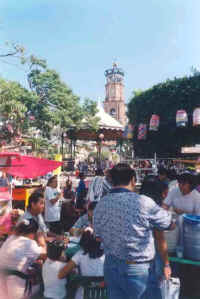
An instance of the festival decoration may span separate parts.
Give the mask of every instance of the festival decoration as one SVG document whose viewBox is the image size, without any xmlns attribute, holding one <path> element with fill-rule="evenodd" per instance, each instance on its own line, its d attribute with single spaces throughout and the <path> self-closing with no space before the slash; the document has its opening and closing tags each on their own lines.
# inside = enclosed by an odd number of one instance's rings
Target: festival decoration
<svg viewBox="0 0 200 299">
<path fill-rule="evenodd" d="M 126 126 L 123 133 L 123 137 L 127 139 L 132 139 L 133 137 L 133 132 L 134 128 L 133 125 L 130 124 L 126 125 Z"/>
<path fill-rule="evenodd" d="M 138 140 L 145 140 L 146 139 L 147 131 L 147 125 L 143 123 L 141 123 L 140 125 L 139 123 L 138 130 Z"/>
<path fill-rule="evenodd" d="M 186 127 L 188 120 L 188 116 L 186 111 L 184 110 L 178 110 L 176 114 L 176 126 L 179 127 Z"/>
<path fill-rule="evenodd" d="M 158 131 L 159 126 L 160 122 L 160 118 L 159 115 L 153 114 L 151 117 L 150 121 L 149 130 L 152 131 Z"/>
<path fill-rule="evenodd" d="M 199 126 L 200 124 L 200 108 L 196 108 L 193 112 L 193 126 Z"/>
<path fill-rule="evenodd" d="M 0 155 L 0 170 L 5 172 L 13 176 L 22 178 L 26 179 L 35 178 L 39 176 L 42 176 L 56 169 L 62 165 L 64 163 L 57 161 L 45 159 L 42 159 L 30 156 L 22 155 L 18 153 L 12 152 L 1 152 Z"/>
</svg>

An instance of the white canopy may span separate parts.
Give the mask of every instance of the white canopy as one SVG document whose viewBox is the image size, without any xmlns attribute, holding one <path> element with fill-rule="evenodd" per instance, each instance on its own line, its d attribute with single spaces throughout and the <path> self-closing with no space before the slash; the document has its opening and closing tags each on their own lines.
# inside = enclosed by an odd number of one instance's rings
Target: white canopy
<svg viewBox="0 0 200 299">
<path fill-rule="evenodd" d="M 123 125 L 110 115 L 104 111 L 103 107 L 98 103 L 97 109 L 98 107 L 98 113 L 97 111 L 96 117 L 100 118 L 99 122 L 99 126 L 102 127 L 104 127 L 116 129 L 124 129 Z"/>
</svg>

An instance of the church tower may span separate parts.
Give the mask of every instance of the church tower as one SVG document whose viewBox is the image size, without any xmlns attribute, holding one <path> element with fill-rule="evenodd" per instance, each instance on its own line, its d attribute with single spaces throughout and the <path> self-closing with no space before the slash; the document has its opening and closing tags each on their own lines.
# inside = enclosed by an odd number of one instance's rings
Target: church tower
<svg viewBox="0 0 200 299">
<path fill-rule="evenodd" d="M 123 125 L 125 126 L 126 122 L 125 102 L 124 95 L 124 83 L 123 85 L 124 74 L 123 70 L 119 68 L 118 67 L 116 63 L 114 63 L 112 68 L 105 71 L 106 83 L 105 87 L 106 91 L 106 95 L 104 103 L 103 101 L 105 111 L 117 120 Z"/>
</svg>

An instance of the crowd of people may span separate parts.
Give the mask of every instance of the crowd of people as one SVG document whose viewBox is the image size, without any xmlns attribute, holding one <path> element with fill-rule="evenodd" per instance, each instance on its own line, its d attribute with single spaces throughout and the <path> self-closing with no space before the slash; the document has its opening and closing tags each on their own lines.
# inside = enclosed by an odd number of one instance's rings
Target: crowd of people
<svg viewBox="0 0 200 299">
<path fill-rule="evenodd" d="M 181 233 L 181 221 L 183 214 L 200 215 L 200 195 L 198 187 L 199 178 L 188 172 L 172 177 L 164 167 L 160 168 L 157 175 L 149 175 L 144 178 L 139 193 L 135 193 L 136 173 L 128 164 L 120 163 L 104 172 L 98 168 L 87 190 L 84 173 L 79 173 L 79 186 L 74 191 L 71 177 L 67 178 L 63 191 L 58 188 L 58 176 L 50 177 L 46 187 L 36 190 L 30 195 L 28 207 L 24 213 L 10 213 L 15 220 L 6 230 L 0 227 L 1 234 L 4 241 L 0 249 L 0 298 L 11 299 L 20 299 L 29 298 L 40 291 L 41 298 L 52 299 L 60 299 L 69 298 L 70 277 L 75 274 L 88 277 L 102 277 L 101 288 L 107 288 L 108 299 L 162 299 L 160 283 L 162 279 L 168 280 L 171 276 L 171 271 L 164 231 L 173 230 L 178 224 Z M 76 252 L 69 258 L 66 253 L 73 237 L 79 240 Z M 75 299 L 83 299 L 83 288 L 80 284 L 75 293 Z M 1 206 L 1 216 L 5 214 L 2 204 Z M 182 242 L 181 234 L 179 242 Z"/>
</svg>

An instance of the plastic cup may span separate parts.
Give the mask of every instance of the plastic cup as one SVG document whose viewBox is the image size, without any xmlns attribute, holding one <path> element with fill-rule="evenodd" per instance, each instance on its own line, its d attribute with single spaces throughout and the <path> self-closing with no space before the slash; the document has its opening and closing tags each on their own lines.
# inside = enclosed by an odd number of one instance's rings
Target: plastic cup
<svg viewBox="0 0 200 299">
<path fill-rule="evenodd" d="M 176 254 L 178 258 L 183 258 L 183 247 L 181 246 L 177 246 L 176 250 Z"/>
</svg>

